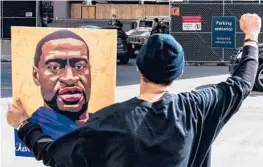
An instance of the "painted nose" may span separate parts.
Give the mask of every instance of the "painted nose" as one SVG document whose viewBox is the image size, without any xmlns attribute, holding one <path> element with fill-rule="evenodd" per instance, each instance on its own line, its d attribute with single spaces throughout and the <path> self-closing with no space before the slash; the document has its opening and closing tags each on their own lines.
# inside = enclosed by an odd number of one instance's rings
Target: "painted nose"
<svg viewBox="0 0 263 167">
<path fill-rule="evenodd" d="M 66 67 L 64 73 L 64 75 L 60 78 L 61 82 L 62 82 L 67 85 L 73 85 L 78 81 L 78 77 L 74 75 L 73 69 L 70 67 Z"/>
</svg>

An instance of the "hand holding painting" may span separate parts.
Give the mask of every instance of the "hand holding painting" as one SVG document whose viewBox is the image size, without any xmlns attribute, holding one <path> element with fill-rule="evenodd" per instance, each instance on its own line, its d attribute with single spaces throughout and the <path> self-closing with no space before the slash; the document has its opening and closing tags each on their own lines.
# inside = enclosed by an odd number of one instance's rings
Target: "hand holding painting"
<svg viewBox="0 0 263 167">
<path fill-rule="evenodd" d="M 8 111 L 6 115 L 7 120 L 9 125 L 12 125 L 10 126 L 17 128 L 15 129 L 19 129 L 22 126 L 24 121 L 28 118 L 28 116 L 26 112 L 20 99 L 16 99 L 16 106 L 13 104 L 9 104 L 8 107 Z"/>
</svg>

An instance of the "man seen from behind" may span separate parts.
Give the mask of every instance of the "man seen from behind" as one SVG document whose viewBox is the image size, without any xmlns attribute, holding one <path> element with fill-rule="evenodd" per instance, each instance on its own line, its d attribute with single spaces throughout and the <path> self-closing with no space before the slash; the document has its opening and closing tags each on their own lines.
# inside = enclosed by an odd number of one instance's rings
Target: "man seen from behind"
<svg viewBox="0 0 263 167">
<path fill-rule="evenodd" d="M 136 60 L 138 69 L 141 74 L 140 95 L 124 102 L 114 104 L 100 110 L 82 127 L 56 140 L 44 135 L 38 124 L 31 123 L 24 114 L 25 110 L 20 102 L 17 109 L 11 106 L 7 114 L 7 119 L 10 125 L 19 129 L 19 136 L 34 153 L 37 160 L 42 160 L 45 165 L 53 167 L 67 166 L 68 167 L 210 167 L 210 153 L 212 144 L 224 126 L 239 109 L 242 103 L 249 94 L 253 87 L 258 66 L 258 38 L 261 28 L 261 18 L 255 14 L 244 14 L 240 20 L 240 27 L 245 34 L 243 51 L 241 61 L 234 74 L 225 81 L 210 87 L 195 91 L 173 94 L 168 91 L 170 85 L 183 74 L 184 66 L 184 52 L 182 47 L 172 36 L 165 34 L 155 34 L 150 37 L 145 45 L 142 47 Z"/>
</svg>

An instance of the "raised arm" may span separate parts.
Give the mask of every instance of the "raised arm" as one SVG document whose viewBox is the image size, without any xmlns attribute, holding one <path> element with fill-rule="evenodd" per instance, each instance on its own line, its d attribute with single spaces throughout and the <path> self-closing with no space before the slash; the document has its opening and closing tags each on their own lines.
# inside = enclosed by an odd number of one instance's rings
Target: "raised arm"
<svg viewBox="0 0 263 167">
<path fill-rule="evenodd" d="M 258 36 L 260 32 L 261 26 L 261 19 L 258 15 L 254 14 L 246 14 L 241 17 L 240 22 L 240 28 L 244 31 L 245 35 L 245 39 L 242 56 L 241 60 L 233 75 L 227 79 L 227 81 L 219 83 L 219 84 L 191 93 L 192 99 L 195 99 L 196 103 L 199 104 L 200 112 L 203 116 L 205 120 L 219 121 L 223 124 L 228 121 L 233 114 L 239 109 L 242 103 L 245 99 L 250 93 L 252 91 L 258 67 Z"/>
</svg>

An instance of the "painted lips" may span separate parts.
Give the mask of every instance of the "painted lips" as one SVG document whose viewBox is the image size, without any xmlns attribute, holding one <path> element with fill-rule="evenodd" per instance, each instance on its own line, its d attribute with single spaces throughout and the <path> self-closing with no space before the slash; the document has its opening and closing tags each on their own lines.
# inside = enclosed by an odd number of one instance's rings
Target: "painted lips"
<svg viewBox="0 0 263 167">
<path fill-rule="evenodd" d="M 70 102 L 74 102 L 79 101 L 82 97 L 83 95 L 81 89 L 77 87 L 68 87 L 61 89 L 59 92 L 59 96 L 63 101 Z"/>
</svg>

